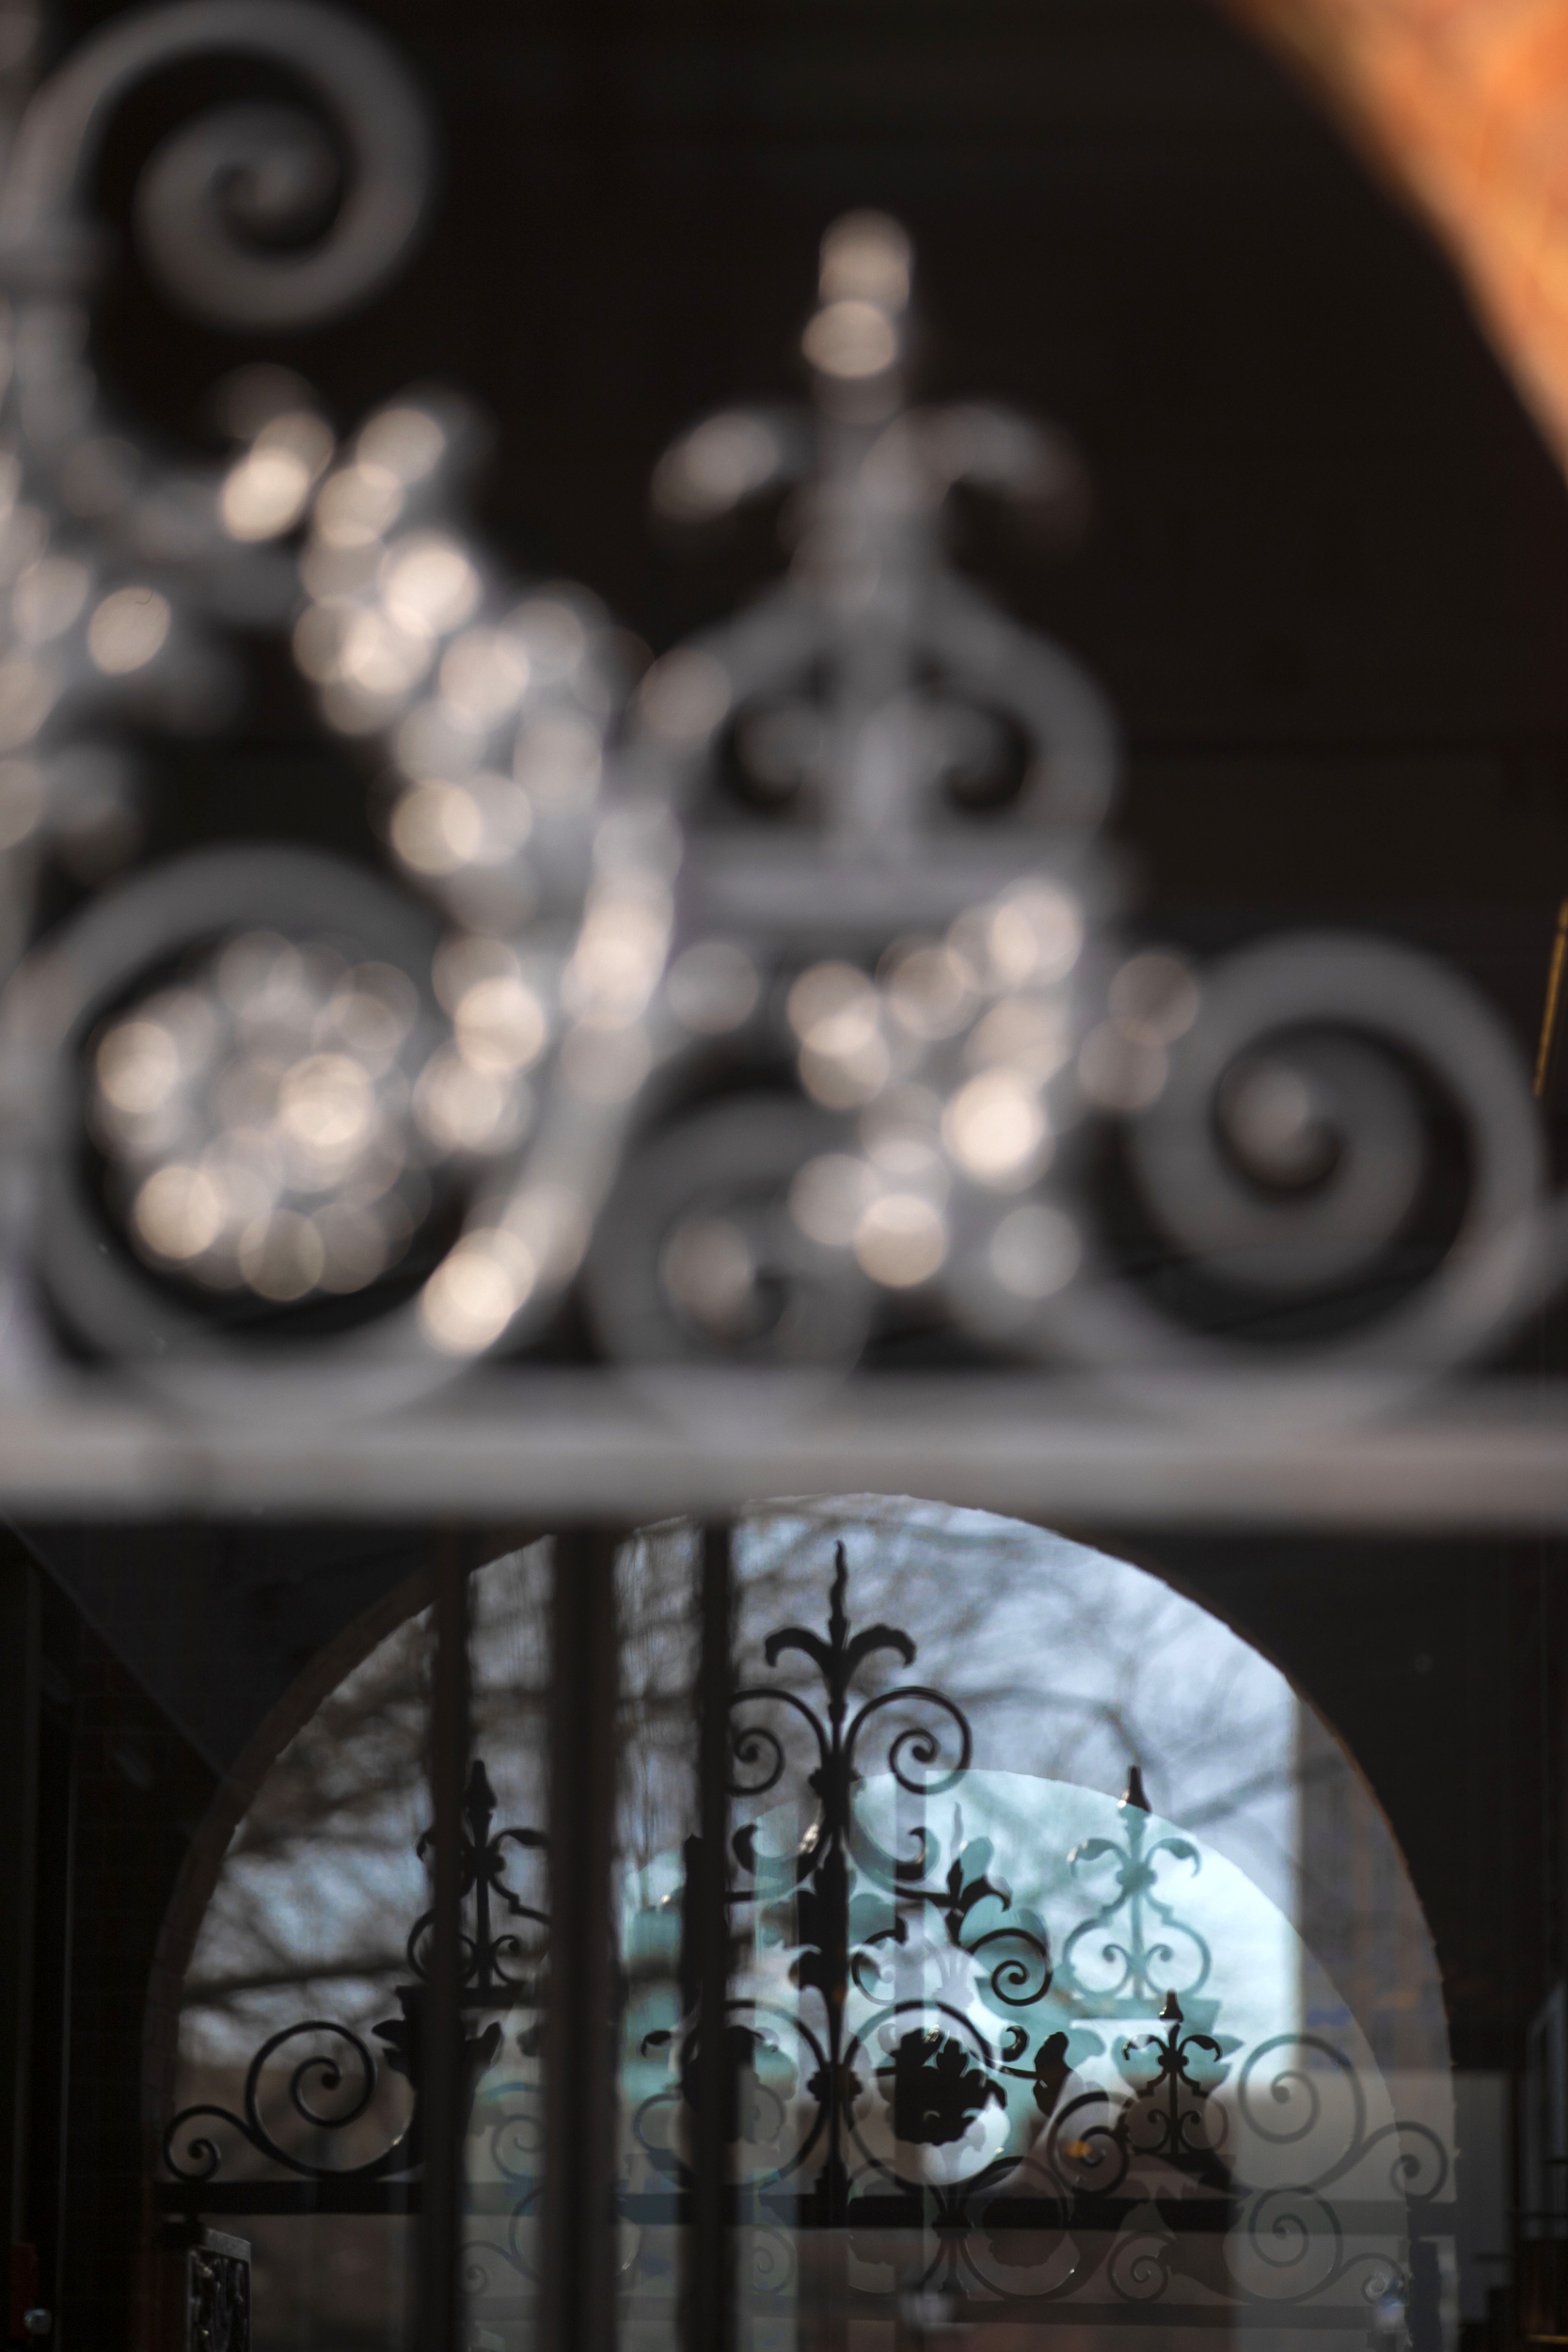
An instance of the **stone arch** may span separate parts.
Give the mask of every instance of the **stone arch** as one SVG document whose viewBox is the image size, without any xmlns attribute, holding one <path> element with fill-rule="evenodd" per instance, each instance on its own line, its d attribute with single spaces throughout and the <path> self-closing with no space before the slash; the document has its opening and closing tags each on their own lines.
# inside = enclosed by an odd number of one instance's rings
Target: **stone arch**
<svg viewBox="0 0 1568 2352">
<path fill-rule="evenodd" d="M 321 1652 L 257 1734 L 201 1834 L 167 1917 L 149 2013 L 147 2073 L 150 2139 L 169 2112 L 176 2062 L 182 1983 L 235 1830 L 291 1740 L 311 1721 L 334 1690 L 385 1641 L 429 1602 L 429 1579 L 413 1577 Z M 986 1522 L 1014 1537 L 1038 1537 L 1042 1557 L 1053 1543 L 1077 1555 L 1065 1569 L 1091 1573 L 1095 1565 L 1155 1588 L 1224 1632 L 1234 1650 L 1247 1649 L 1283 1684 L 1291 1679 L 1256 1642 L 1178 1573 L 1168 1572 L 1151 1557 L 1129 1557 L 1136 1548 L 1054 1537 L 1050 1530 L 985 1514 L 953 1513 L 950 1518 Z M 1409 1874 L 1377 1803 L 1348 1752 L 1308 1700 L 1300 1716 L 1319 1757 L 1328 1757 L 1361 1845 L 1382 1852 L 1404 1899 L 1405 1931 L 1426 1940 L 1414 1957 L 1435 1983 L 1435 1963 Z M 834 1522 L 896 1525 L 902 1513 L 941 1515 L 942 1507 L 886 1497 L 826 1498 L 814 1508 L 823 1533 Z M 1426 2055 L 1433 2106 L 1442 2137 L 1451 2149 L 1451 2121 L 1445 2118 L 1447 2054 L 1438 2016 L 1438 2037 Z M 1340 1983 L 1345 2013 L 1341 2030 L 1356 2033 L 1364 2025 L 1354 1988 Z M 1110 1793 L 1103 1756 L 1090 1769 L 1067 1775 Z M 801 1514 L 799 1503 L 757 1506 L 748 1517 L 753 1520 Z M 1380 2049 L 1369 2033 L 1372 2056 L 1386 2072 L 1402 2054 Z M 1180 1819 L 1180 1807 L 1166 1799 L 1153 1808 Z M 928 1567 L 941 1542 L 940 1525 L 933 1534 Z M 1312 1977 L 1336 1975 L 1332 1960 Z M 1217 1851 L 1235 1859 L 1221 1833 Z M 880 1612 L 892 1596 L 866 1603 Z M 1215 1842 L 1212 1824 L 1197 1833 Z"/>
<path fill-rule="evenodd" d="M 342 1679 L 392 1630 L 430 1604 L 432 1572 L 420 1571 L 402 1581 L 325 1645 L 259 1723 L 217 1790 L 191 1841 L 162 1925 L 148 1987 L 143 2044 L 142 2106 L 149 2178 L 156 2160 L 160 2122 L 168 2112 L 176 2061 L 182 1992 L 200 1926 L 231 1840 L 267 1774 L 289 1743 Z"/>
<path fill-rule="evenodd" d="M 1285 55 L 1316 88 L 1378 170 L 1427 218 L 1466 284 L 1472 300 L 1559 461 L 1568 465 L 1568 173 L 1561 161 L 1568 119 L 1568 7 L 1563 0 L 1223 0 L 1229 13 Z"/>
</svg>

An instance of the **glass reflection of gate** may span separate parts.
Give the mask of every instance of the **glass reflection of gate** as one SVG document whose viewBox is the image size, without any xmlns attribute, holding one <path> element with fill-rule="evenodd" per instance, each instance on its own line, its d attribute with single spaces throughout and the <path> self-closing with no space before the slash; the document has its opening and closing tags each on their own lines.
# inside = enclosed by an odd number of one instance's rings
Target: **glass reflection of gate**
<svg viewBox="0 0 1568 2352">
<path fill-rule="evenodd" d="M 1267 1905 L 1236 1870 L 1150 1814 L 1135 1765 L 1120 1802 L 1055 1783 L 1026 1783 L 1021 1817 L 1010 1775 L 975 1770 L 971 1726 L 950 1696 L 913 1680 L 863 1691 L 874 1660 L 916 1663 L 911 1637 L 887 1624 L 852 1630 L 845 1550 L 838 1547 L 825 1633 L 788 1626 L 763 1645 L 768 1667 L 793 1654 L 821 1688 L 810 1697 L 784 1677 L 732 1688 L 728 1542 L 705 1547 L 700 1829 L 622 1912 L 623 2145 L 602 2254 L 637 2342 L 767 2345 L 826 2338 L 853 2314 L 894 2320 L 906 2334 L 990 2320 L 1318 2332 L 1326 2328 L 1435 2352 L 1449 2154 L 1428 2124 L 1397 2121 L 1370 2055 L 1353 2028 L 1336 2043 L 1246 1994 L 1246 1970 L 1172 1899 L 1171 1872 L 1232 1879 L 1230 1923 L 1243 1945 Z M 248 2065 L 239 2107 L 188 2106 L 166 2126 L 159 2204 L 181 2216 L 418 2213 L 425 2204 L 434 1908 L 413 1924 L 396 2014 L 365 2037 L 331 2020 L 304 2020 L 266 2038 Z M 546 1913 L 511 1882 L 546 1845 L 538 1829 L 497 1824 L 484 1762 L 467 1768 L 451 1886 L 461 1906 L 461 2064 L 454 2122 L 467 2144 L 461 2276 L 475 2343 L 521 2344 L 538 2312 L 545 2215 Z M 1039 1821 L 1053 1791 L 1086 1834 L 1041 1868 Z M 1021 1867 L 1056 1888 L 1053 1908 L 1014 1893 Z M 385 2130 L 387 2074 L 406 2084 L 401 2122 Z M 557 2063 L 547 2095 L 571 2098 Z"/>
<path fill-rule="evenodd" d="M 420 2211 L 426 2149 L 425 2069 L 434 1909 L 415 1921 L 404 1948 L 411 1979 L 398 1989 L 399 2014 L 372 2029 L 380 2058 L 357 2031 L 329 2019 L 303 2019 L 266 2038 L 249 2062 L 238 2111 L 205 2103 L 182 2109 L 165 2131 L 160 2201 L 166 2210 L 184 2214 L 395 2214 Z M 465 2129 L 472 2124 L 477 2090 L 501 2052 L 503 2028 L 499 2012 L 537 2004 L 538 1991 L 519 1923 L 545 1928 L 545 1914 L 521 1900 L 506 1881 L 510 1853 L 543 1849 L 544 1836 L 532 1828 L 494 1827 L 495 1801 L 483 1762 L 475 1759 L 466 1779 L 458 1851 L 460 1890 L 472 1917 L 463 1940 L 462 2112 Z M 346 2154 L 369 2120 L 386 2071 L 408 2084 L 406 2114 L 388 2141 L 356 2163 Z M 231 2169 L 236 2143 L 287 2177 L 278 2180 Z M 282 2122 L 268 2114 L 267 2090 L 276 2065 L 286 2079 Z M 324 2161 L 316 2144 L 325 2137 L 345 2152 Z M 434 1832 L 420 1839 L 421 1855 L 434 1845 Z"/>
</svg>

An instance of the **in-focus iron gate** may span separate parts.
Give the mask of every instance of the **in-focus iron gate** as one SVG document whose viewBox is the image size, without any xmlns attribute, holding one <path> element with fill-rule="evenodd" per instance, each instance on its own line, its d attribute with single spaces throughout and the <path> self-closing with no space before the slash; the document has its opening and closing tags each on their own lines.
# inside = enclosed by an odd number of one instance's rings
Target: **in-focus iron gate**
<svg viewBox="0 0 1568 2352">
<path fill-rule="evenodd" d="M 432 1731 L 431 1906 L 410 1925 L 396 2011 L 366 2036 L 321 2016 L 281 2027 L 255 2050 L 239 2106 L 190 2106 L 166 2122 L 157 2201 L 177 2232 L 248 2215 L 420 2214 L 426 2341 L 608 2345 L 617 2328 L 698 2351 L 764 2343 L 779 2318 L 828 2344 L 857 2316 L 890 2317 L 910 2341 L 957 2324 L 1337 2331 L 1441 2352 L 1439 2242 L 1451 2224 L 1449 2149 L 1426 2123 L 1400 2120 L 1367 2053 L 1291 2021 L 1249 2042 L 1236 2036 L 1223 1954 L 1171 1896 L 1171 1867 L 1200 1870 L 1199 1842 L 1151 1817 L 1136 1765 L 1101 1834 L 1081 1838 L 1056 1875 L 1083 1891 L 1065 1934 L 1013 1892 L 991 1845 L 964 1831 L 961 1805 L 985 1807 L 969 1721 L 949 1694 L 917 1680 L 916 1645 L 894 1625 L 857 1626 L 844 1545 L 831 1565 L 821 1626 L 781 1625 L 763 1645 L 768 1665 L 802 1659 L 813 1697 L 781 1677 L 735 1687 L 731 1533 L 714 1526 L 702 1538 L 698 1829 L 680 1856 L 677 2026 L 641 2036 L 629 2069 L 611 2045 L 626 2009 L 612 1851 L 616 1644 L 610 1535 L 560 1541 L 555 1565 L 555 1693 L 549 1827 L 499 1821 L 483 1757 L 467 1753 L 464 1559 L 454 1544 L 440 1569 Z M 389 2069 L 409 2087 L 405 2120 L 386 2145 L 354 2162 L 337 2156 Z M 545 2061 L 540 2094 L 487 2094 L 505 2035 Z M 636 2061 L 654 2059 L 668 2078 L 628 2106 Z M 865 1683 L 878 1660 L 910 1677 Z"/>
</svg>

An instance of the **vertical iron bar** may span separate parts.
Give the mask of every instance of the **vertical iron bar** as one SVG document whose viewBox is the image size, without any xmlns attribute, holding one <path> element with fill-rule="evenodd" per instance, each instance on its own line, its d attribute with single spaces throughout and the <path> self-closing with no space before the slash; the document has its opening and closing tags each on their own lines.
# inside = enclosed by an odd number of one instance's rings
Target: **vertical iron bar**
<svg viewBox="0 0 1568 2352">
<path fill-rule="evenodd" d="M 555 1543 L 548 1837 L 550 1919 L 546 2038 L 545 2223 L 540 2338 L 545 2352 L 611 2352 L 615 2319 L 615 2123 L 617 1985 L 613 1903 L 617 1747 L 618 1635 L 614 1586 L 615 1537 L 606 1529 L 564 1533 Z"/>
<path fill-rule="evenodd" d="M 429 1771 L 434 1835 L 434 1912 L 426 1984 L 421 2094 L 424 2151 L 420 2279 L 421 2352 L 458 2352 L 464 2341 L 460 2256 L 465 2206 L 464 2159 L 464 2067 L 461 1838 L 469 1716 L 467 1551 L 464 1537 L 452 1532 L 442 1541 L 436 1568 L 435 1626 Z"/>
<path fill-rule="evenodd" d="M 45 2305 L 55 2312 L 55 2329 L 59 2331 L 68 2275 L 67 2249 L 73 2160 L 79 2155 L 72 2128 L 72 2058 L 76 2018 L 75 1934 L 83 1703 L 80 1686 L 80 1642 L 78 1638 L 68 1725 L 57 1743 L 62 1788 L 55 1798 L 58 1843 L 55 1880 L 59 1909 L 54 1927 L 54 1956 L 58 1969 L 57 2036 L 51 2067 L 48 2044 L 40 2042 L 36 2055 L 49 2085 L 54 2180 L 47 2267 L 40 2262 L 40 2275 L 46 2287 Z"/>
<path fill-rule="evenodd" d="M 922 2283 L 943 2246 L 935 2230 L 942 2214 L 928 2188 L 920 2193 L 921 2219 L 916 2261 L 895 2273 L 895 2352 L 919 2352 L 927 2339 L 921 2320 Z M 895 1994 L 901 2014 L 911 2022 L 926 2022 L 921 2015 L 926 1996 L 924 1938 L 919 1930 L 904 1942 L 894 1944 Z M 924 1792 L 906 1787 L 901 1780 L 895 1783 L 896 1856 L 904 1864 L 919 1856 L 921 1884 L 927 1883 L 927 1800 Z M 914 1917 L 924 1923 L 924 1910 L 917 1902 Z"/>
<path fill-rule="evenodd" d="M 1538 1702 L 1540 1725 L 1541 1873 L 1543 1981 L 1550 1982 L 1560 1974 L 1558 1891 L 1559 1851 L 1557 1792 L 1558 1756 L 1553 1699 L 1557 1651 L 1553 1641 L 1552 1580 L 1545 1543 L 1538 1548 L 1537 1594 Z M 1551 2203 L 1568 2202 L 1568 2176 L 1559 2172 Z"/>
<path fill-rule="evenodd" d="M 725 2029 L 729 1967 L 727 1861 L 729 1835 L 729 1719 L 733 1686 L 732 1644 L 733 1589 L 732 1531 L 726 1524 L 704 1528 L 700 1592 L 701 1631 L 698 1756 L 700 1836 L 688 1845 L 689 1865 L 697 1876 L 688 1911 L 695 1945 L 693 1971 L 698 2006 L 692 2221 L 689 2243 L 687 2352 L 727 2352 L 733 2335 L 734 2267 L 729 2152 L 730 2066 Z"/>
<path fill-rule="evenodd" d="M 33 1988 L 39 1797 L 40 1640 L 40 1613 L 38 1573 L 19 1546 L 9 1545 L 0 1564 L 0 1882 L 7 1893 L 6 1916 L 0 1924 L 0 2204 L 7 2221 L 7 2247 L 29 2244 L 29 2053 L 33 2045 Z"/>
</svg>

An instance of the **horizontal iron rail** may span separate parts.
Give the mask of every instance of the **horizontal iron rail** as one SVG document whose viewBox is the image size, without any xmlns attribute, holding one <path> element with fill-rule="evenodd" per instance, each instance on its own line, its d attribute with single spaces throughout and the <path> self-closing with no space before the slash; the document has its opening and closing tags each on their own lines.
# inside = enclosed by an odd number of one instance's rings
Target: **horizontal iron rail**
<svg viewBox="0 0 1568 2352">
<path fill-rule="evenodd" d="M 1501 1377 L 1415 1395 L 1392 1384 L 1145 1377 L 1124 1388 L 1024 1375 L 862 1375 L 844 1384 L 729 1371 L 718 1376 L 670 1370 L 636 1378 L 610 1373 L 484 1373 L 418 1411 L 336 1415 L 331 1394 L 288 1379 L 209 1380 L 202 1408 L 186 1411 L 88 1380 L 0 1405 L 0 1509 L 39 1518 L 130 1518 L 237 1510 L 422 1522 L 442 1512 L 531 1517 L 553 1524 L 722 1513 L 771 1493 L 896 1491 L 1060 1522 L 1469 1532 L 1568 1532 L 1568 1386 Z"/>
<path fill-rule="evenodd" d="M 813 2235 L 831 2226 L 853 2232 L 927 2231 L 938 2236 L 1001 2238 L 1052 2232 L 1122 2232 L 1139 2217 L 1156 2215 L 1161 2228 L 1176 2234 L 1227 2234 L 1245 2222 L 1246 2201 L 1218 2198 L 1006 2199 L 1005 2213 L 981 2205 L 961 2222 L 949 2223 L 893 2198 L 851 2201 L 843 2223 L 826 2224 L 802 2198 L 731 2191 L 727 2195 L 728 2219 L 736 2228 L 756 2224 Z M 155 2201 L 164 2214 L 219 2215 L 416 2214 L 421 2210 L 421 2184 L 359 2180 L 346 2174 L 341 2180 L 213 2182 L 197 2188 L 168 2182 L 156 2184 Z M 1398 2236 L 1429 2233 L 1452 2218 L 1452 2207 L 1406 2208 L 1397 2201 L 1338 2201 L 1333 2208 L 1334 2224 L 1316 2228 L 1305 2204 L 1300 2216 L 1303 2235 Z M 689 2195 L 628 2194 L 616 2201 L 623 2219 L 641 2226 L 689 2227 L 694 2210 Z M 510 2216 L 516 2210 L 521 2188 L 516 2184 L 468 2184 L 463 2202 L 470 2216 Z"/>
<path fill-rule="evenodd" d="M 977 2298 L 958 2299 L 944 2306 L 944 2322 L 955 2327 L 1007 2321 L 1034 2326 L 1054 2324 L 1099 2328 L 1125 2327 L 1223 2327 L 1227 2329 L 1356 2331 L 1364 2342 L 1369 2332 L 1368 2307 L 1364 2301 L 1319 2305 L 1285 2301 L 1256 2304 L 1222 2300 L 1203 2301 L 1158 2300 L 1096 2304 L 1010 2296 L 993 2301 Z"/>
<path fill-rule="evenodd" d="M 972 2299 L 943 2302 L 942 2326 L 971 2326 L 1001 2323 L 1085 2328 L 1150 2327 L 1325 2331 L 1354 2330 L 1365 2340 L 1369 2330 L 1366 2304 L 1313 2307 L 1281 2303 L 1259 2308 L 1236 2303 L 1160 2301 L 1104 2304 L 1049 2300 Z M 537 2306 L 522 2296 L 474 2296 L 468 2305 L 470 2315 L 495 2326 L 528 2324 Z M 787 2298 L 760 2290 L 741 2295 L 738 2307 L 754 2316 L 779 2318 Z M 879 2308 L 892 2317 L 896 2298 L 889 2293 L 849 2290 L 850 2300 L 859 2316 L 875 2316 Z"/>
<path fill-rule="evenodd" d="M 842 2221 L 829 2221 L 803 2197 L 730 2192 L 728 2219 L 736 2227 L 756 2223 L 811 2234 L 831 2227 L 854 2232 L 926 2231 L 939 2237 L 1032 2235 L 1046 2232 L 1121 2232 L 1138 2217 L 1153 2213 L 1170 2233 L 1226 2234 L 1243 2225 L 1250 2201 L 1257 2196 L 1290 2199 L 1290 2189 L 1244 2191 L 1240 2197 L 1001 2198 L 976 2203 L 960 2220 L 945 2220 L 934 2200 L 927 2208 L 892 2197 L 852 2200 Z M 1399 2201 L 1334 2201 L 1331 2214 L 1316 2223 L 1306 2201 L 1299 2215 L 1303 2235 L 1410 2234 L 1438 2208 L 1409 2208 Z M 680 2226 L 690 2221 L 693 2209 L 689 2196 L 629 2195 L 619 2199 L 618 2209 L 626 2220 L 644 2226 Z"/>
<path fill-rule="evenodd" d="M 194 2189 L 179 2183 L 156 2183 L 153 2193 L 155 2206 L 161 2214 L 197 2218 L 220 2216 L 417 2215 L 422 2210 L 422 2185 L 347 2178 L 338 2181 L 250 2181 L 211 2182 Z"/>
</svg>

